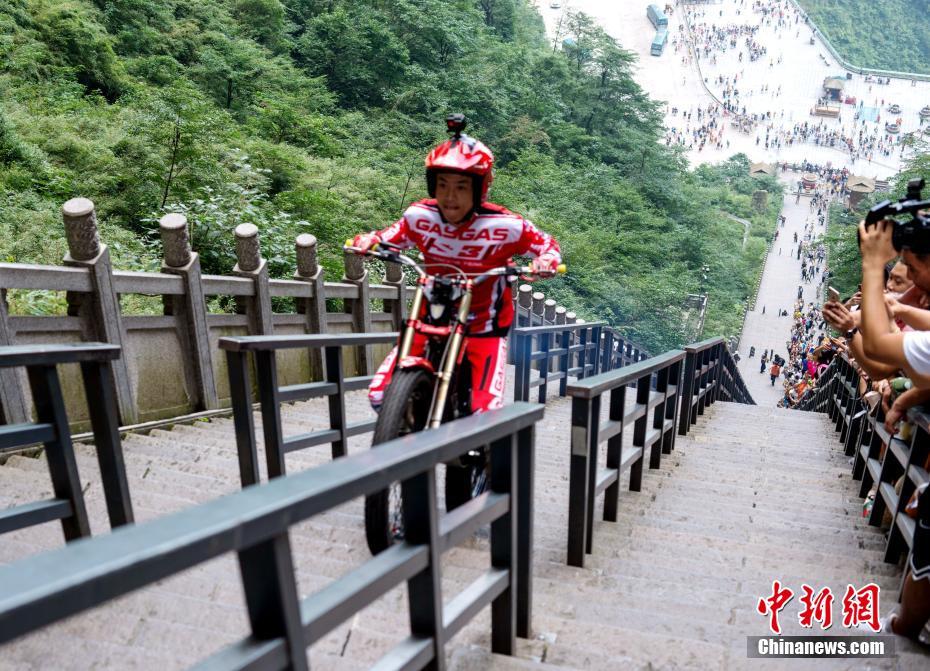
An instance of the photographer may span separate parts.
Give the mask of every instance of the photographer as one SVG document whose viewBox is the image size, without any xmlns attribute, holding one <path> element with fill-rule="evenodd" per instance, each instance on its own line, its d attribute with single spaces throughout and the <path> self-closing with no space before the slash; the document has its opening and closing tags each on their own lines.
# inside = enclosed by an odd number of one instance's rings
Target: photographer
<svg viewBox="0 0 930 671">
<path fill-rule="evenodd" d="M 862 296 L 860 333 L 863 352 L 866 358 L 883 366 L 904 369 L 917 387 L 930 387 L 930 331 L 894 332 L 890 319 L 891 315 L 883 292 L 885 264 L 899 255 L 892 244 L 893 222 L 884 220 L 873 226 L 867 226 L 863 221 L 859 226 L 860 251 L 862 258 Z M 916 253 L 909 247 L 902 248 L 901 257 L 914 284 L 925 292 L 930 290 L 930 244 L 928 244 L 928 252 Z M 930 231 L 926 231 L 926 236 L 930 242 Z"/>
<path fill-rule="evenodd" d="M 916 216 L 914 222 L 900 223 L 883 219 L 871 227 L 865 221 L 859 224 L 859 237 L 862 262 L 862 297 L 860 329 L 864 353 L 881 364 L 906 370 L 915 387 L 899 397 L 890 410 L 886 422 L 890 423 L 905 414 L 908 405 L 926 400 L 930 382 L 930 330 L 895 331 L 888 317 L 894 317 L 894 306 L 886 303 L 882 290 L 883 265 L 900 254 L 914 284 L 925 292 L 930 290 L 930 222 L 911 210 Z M 925 492 L 918 500 L 919 512 L 908 569 L 908 574 L 902 588 L 900 609 L 882 619 L 883 630 L 916 639 L 930 616 L 930 494 Z M 906 322 L 917 327 L 927 325 L 926 315 L 919 311 L 910 313 Z M 908 197 L 919 201 L 919 188 L 915 199 L 910 184 Z"/>
</svg>

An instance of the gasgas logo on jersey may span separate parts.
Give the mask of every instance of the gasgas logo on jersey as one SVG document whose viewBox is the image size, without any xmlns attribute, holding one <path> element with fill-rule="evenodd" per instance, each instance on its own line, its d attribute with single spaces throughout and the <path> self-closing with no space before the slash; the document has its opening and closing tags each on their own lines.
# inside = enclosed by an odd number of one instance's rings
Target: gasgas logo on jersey
<svg viewBox="0 0 930 671">
<path fill-rule="evenodd" d="M 475 229 L 467 228 L 459 232 L 453 225 L 445 225 L 425 218 L 414 221 L 413 228 L 421 234 L 436 234 L 446 237 L 453 237 L 458 240 L 471 241 L 484 240 L 498 242 L 504 242 L 510 239 L 510 226 L 485 226 Z"/>
</svg>

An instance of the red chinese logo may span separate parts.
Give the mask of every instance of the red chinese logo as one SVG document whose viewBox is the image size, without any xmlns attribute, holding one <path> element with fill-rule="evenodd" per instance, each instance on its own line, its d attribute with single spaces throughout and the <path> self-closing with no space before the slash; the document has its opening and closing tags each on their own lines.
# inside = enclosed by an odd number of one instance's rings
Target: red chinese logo
<svg viewBox="0 0 930 671">
<path fill-rule="evenodd" d="M 829 587 L 825 587 L 815 595 L 813 588 L 806 584 L 802 584 L 803 593 L 800 597 L 800 601 L 804 608 L 799 614 L 799 622 L 802 627 L 811 628 L 814 621 L 820 622 L 822 630 L 828 630 L 832 625 L 832 616 L 833 596 Z"/>
<path fill-rule="evenodd" d="M 781 634 L 781 629 L 778 620 L 778 614 L 787 604 L 793 597 L 793 592 L 788 588 L 783 588 L 778 580 L 774 580 L 772 586 L 772 595 L 767 598 L 760 598 L 757 606 L 757 610 L 761 615 L 770 615 L 770 621 L 769 625 L 772 632 L 776 634 Z"/>
<path fill-rule="evenodd" d="M 877 633 L 882 629 L 879 620 L 879 586 L 872 582 L 857 590 L 851 585 L 847 585 L 842 601 L 843 616 L 842 627 L 855 628 L 863 625 L 867 626 Z M 829 587 L 825 587 L 818 591 L 806 584 L 802 584 L 799 600 L 802 607 L 798 615 L 798 620 L 801 627 L 810 629 L 817 621 L 823 631 L 832 627 L 834 595 Z M 779 622 L 779 614 L 794 597 L 794 592 L 774 579 L 770 596 L 758 599 L 757 612 L 769 618 L 769 626 L 772 633 L 781 635 L 782 631 Z"/>
<path fill-rule="evenodd" d="M 852 585 L 847 585 L 846 591 L 843 598 L 843 627 L 855 627 L 861 624 L 866 624 L 875 632 L 880 632 L 879 613 L 879 586 L 871 583 L 858 590 L 854 589 Z"/>
</svg>

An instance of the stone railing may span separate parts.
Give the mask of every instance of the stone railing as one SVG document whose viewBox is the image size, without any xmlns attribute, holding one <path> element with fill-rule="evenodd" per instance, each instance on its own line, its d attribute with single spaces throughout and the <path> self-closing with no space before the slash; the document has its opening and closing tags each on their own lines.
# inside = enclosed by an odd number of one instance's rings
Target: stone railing
<svg viewBox="0 0 930 671">
<path fill-rule="evenodd" d="M 316 237 L 305 233 L 296 237 L 294 279 L 271 279 L 261 254 L 259 230 L 253 224 L 241 224 L 234 230 L 237 262 L 230 276 L 202 274 L 198 254 L 191 249 L 184 215 L 167 214 L 158 222 L 164 253 L 160 273 L 114 270 L 106 244 L 99 239 L 94 205 L 89 199 L 75 198 L 64 204 L 62 211 L 69 251 L 59 267 L 0 262 L 0 346 L 96 341 L 120 346 L 123 355 L 112 363 L 121 428 L 198 413 L 207 414 L 228 409 L 231 403 L 225 357 L 216 343 L 223 336 L 322 333 L 336 334 L 392 332 L 401 329 L 406 319 L 408 291 L 400 265 L 386 264 L 384 282 L 372 283 L 361 256 L 346 254 L 344 274 L 338 282 L 327 282 L 318 261 Z M 513 292 L 518 322 L 522 325 L 583 322 L 570 311 L 525 284 Z M 0 405 L 5 423 L 28 422 L 32 415 L 32 402 L 24 370 L 0 369 Z M 67 315 L 32 316 L 10 315 L 6 297 L 7 290 L 41 290 L 67 292 Z M 321 379 L 323 369 L 319 349 L 278 352 L 281 384 L 289 385 Z M 73 431 L 83 431 L 90 427 L 78 369 L 61 371 L 64 395 Z M 389 345 L 361 347 L 344 357 L 345 375 L 371 375 Z M 127 315 L 120 309 L 120 295 L 138 294 L 162 297 L 164 315 Z M 236 313 L 210 313 L 207 300 L 216 296 L 234 296 Z M 285 313 L 272 311 L 272 298 L 293 298 L 294 311 Z M 340 302 L 333 311 L 327 311 L 327 300 Z"/>
<path fill-rule="evenodd" d="M 346 255 L 344 276 L 337 282 L 325 282 L 317 257 L 317 239 L 305 233 L 295 239 L 296 270 L 293 279 L 271 279 L 260 249 L 258 227 L 248 223 L 235 228 L 236 264 L 231 275 L 203 275 L 197 253 L 191 249 L 184 216 L 168 213 L 159 221 L 163 250 L 162 272 L 152 273 L 114 270 L 106 244 L 99 240 L 93 202 L 82 197 L 67 201 L 62 210 L 69 251 L 61 267 L 0 263 L 0 345 L 97 341 L 121 346 L 122 354 L 113 367 L 121 426 L 230 406 L 225 358 L 216 346 L 222 336 L 314 333 L 388 332 L 397 330 L 406 316 L 406 287 L 400 267 L 389 264 L 382 284 L 371 283 L 361 257 Z M 66 291 L 67 316 L 10 316 L 5 291 L 12 289 Z M 28 422 L 32 406 L 23 372 L 5 369 L 0 378 L 0 401 L 6 423 Z M 319 378 L 322 368 L 318 351 L 287 352 L 279 363 L 283 385 Z M 74 430 L 86 428 L 87 413 L 76 371 L 63 370 L 62 382 Z M 138 316 L 122 314 L 119 296 L 127 294 L 161 295 L 164 315 Z M 346 359 L 347 374 L 367 374 L 376 365 L 371 347 L 361 349 Z M 233 314 L 209 313 L 207 299 L 216 296 L 234 296 L 237 310 Z M 294 298 L 296 310 L 285 314 L 272 312 L 272 298 Z M 326 310 L 326 299 L 339 299 L 343 309 L 331 313 Z"/>
</svg>

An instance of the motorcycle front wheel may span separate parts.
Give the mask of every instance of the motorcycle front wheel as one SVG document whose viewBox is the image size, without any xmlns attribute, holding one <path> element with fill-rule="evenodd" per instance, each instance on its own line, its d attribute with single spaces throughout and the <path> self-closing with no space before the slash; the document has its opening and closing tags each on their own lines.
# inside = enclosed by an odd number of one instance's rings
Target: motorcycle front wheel
<svg viewBox="0 0 930 671">
<path fill-rule="evenodd" d="M 421 431 L 427 426 L 435 379 L 428 372 L 418 369 L 404 370 L 395 370 L 390 383 L 385 391 L 384 401 L 377 420 L 372 441 L 373 447 L 411 433 Z M 367 545 L 374 556 L 405 537 L 400 483 L 393 483 L 390 488 L 365 497 L 365 526 Z"/>
</svg>

